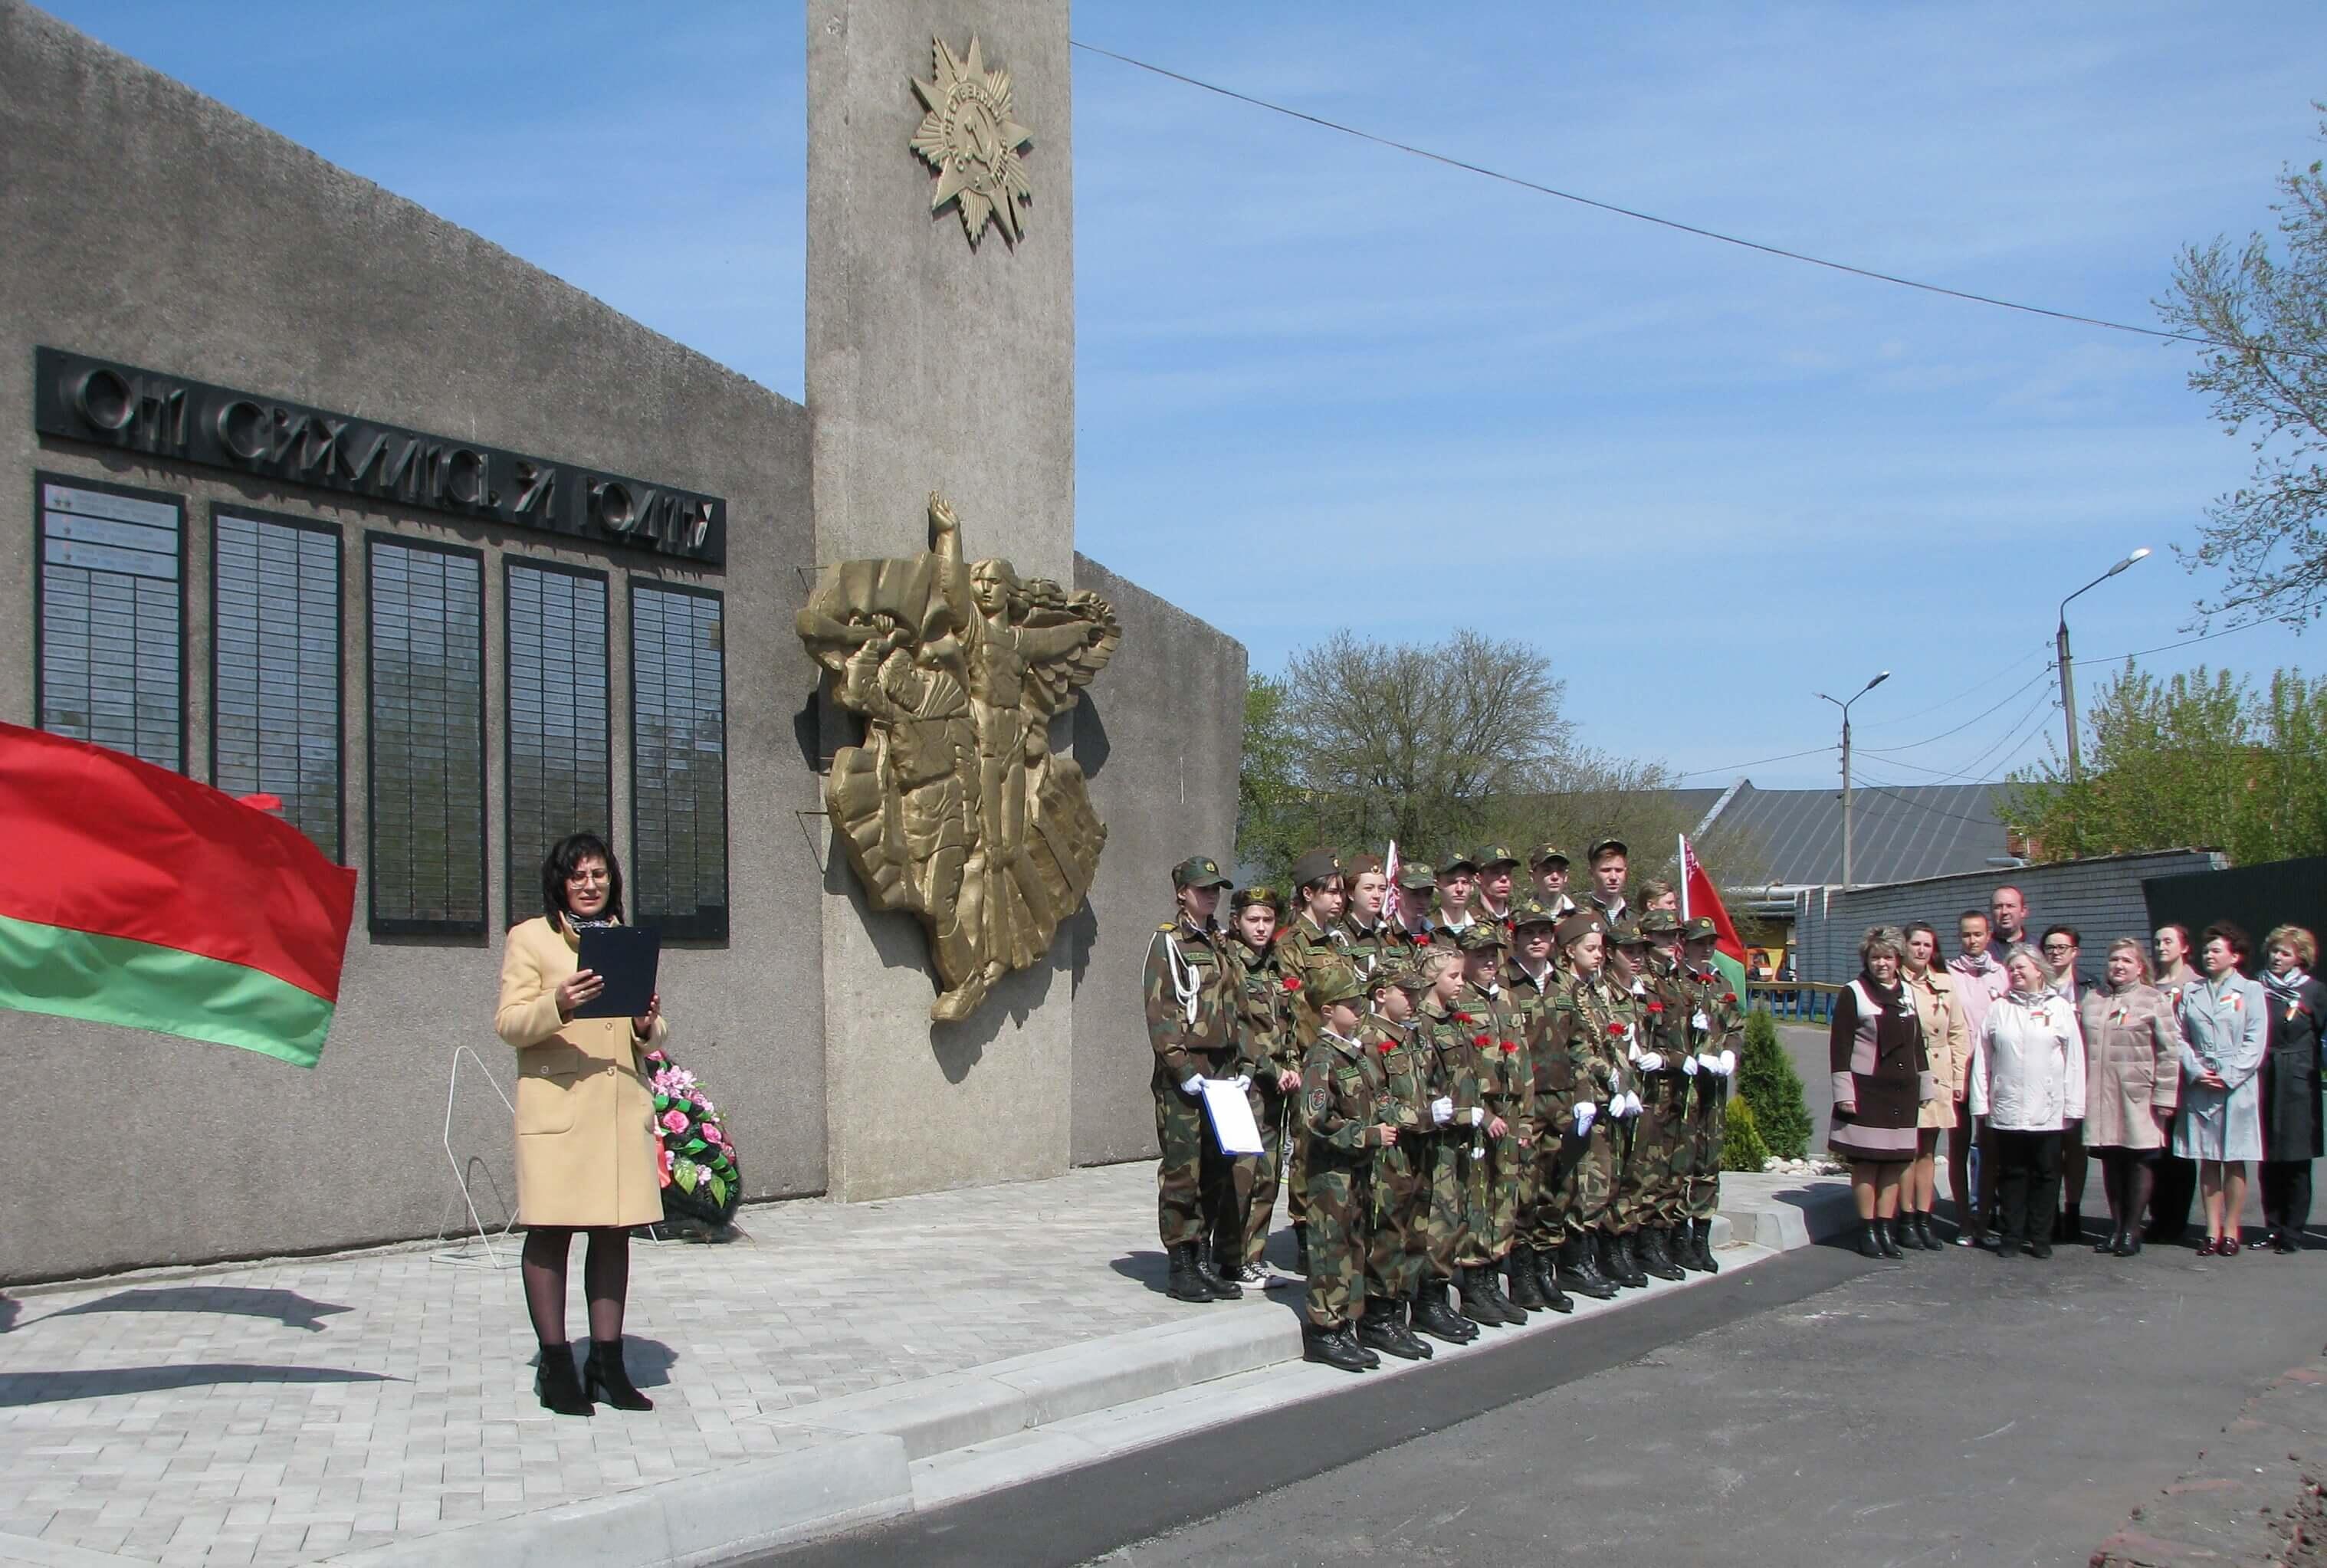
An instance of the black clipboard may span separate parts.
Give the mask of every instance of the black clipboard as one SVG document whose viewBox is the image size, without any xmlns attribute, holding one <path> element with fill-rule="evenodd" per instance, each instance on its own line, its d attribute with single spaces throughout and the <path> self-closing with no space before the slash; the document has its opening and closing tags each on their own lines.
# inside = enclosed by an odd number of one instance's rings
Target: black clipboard
<svg viewBox="0 0 2327 1568">
<path fill-rule="evenodd" d="M 655 994 L 659 949 L 659 929 L 610 926 L 584 928 L 579 934 L 578 968 L 594 971 L 603 981 L 603 990 L 576 1011 L 576 1018 L 635 1018 L 645 1013 Z"/>
</svg>

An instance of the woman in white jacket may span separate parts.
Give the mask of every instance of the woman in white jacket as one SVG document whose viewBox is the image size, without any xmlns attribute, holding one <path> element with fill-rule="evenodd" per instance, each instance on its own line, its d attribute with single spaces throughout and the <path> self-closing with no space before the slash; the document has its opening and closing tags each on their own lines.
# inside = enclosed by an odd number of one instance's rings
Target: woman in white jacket
<svg viewBox="0 0 2327 1568">
<path fill-rule="evenodd" d="M 1991 1005 L 1984 1020 L 1969 1097 L 1972 1113 L 1987 1116 L 1998 1167 L 1998 1256 L 2010 1258 L 2024 1246 L 2032 1257 L 2048 1258 L 2060 1190 L 2062 1134 L 2067 1124 L 2084 1115 L 2085 1053 L 2070 1004 L 2051 988 L 2051 971 L 2035 948 L 2023 943 L 2013 946 L 2005 960 L 2012 988 Z"/>
</svg>

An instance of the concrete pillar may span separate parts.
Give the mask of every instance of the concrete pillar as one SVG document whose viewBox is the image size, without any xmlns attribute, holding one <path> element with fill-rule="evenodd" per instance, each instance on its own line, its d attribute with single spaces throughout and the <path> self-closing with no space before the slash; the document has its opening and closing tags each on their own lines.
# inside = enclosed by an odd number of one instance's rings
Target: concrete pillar
<svg viewBox="0 0 2327 1568">
<path fill-rule="evenodd" d="M 808 393 L 817 562 L 911 554 L 926 546 L 925 496 L 943 491 L 961 518 L 967 557 L 1008 557 L 1022 574 L 1074 583 L 1073 303 L 1069 10 L 1065 0 L 811 0 L 808 7 Z M 828 830 L 822 906 L 829 1191 L 846 1200 L 1058 1173 L 1069 1164 L 1072 995 L 1059 943 L 1049 963 L 1005 978 L 969 1021 L 933 1026 L 927 1015 L 936 987 L 922 931 L 911 917 L 872 912 Z M 987 68 L 1009 70 L 1033 193 L 1015 247 L 991 223 L 973 250 L 955 210 L 930 211 L 937 176 L 910 145 L 925 112 L 910 82 L 932 79 L 932 38 L 964 55 L 975 33 Z M 857 740 L 855 719 L 822 703 L 822 751 Z"/>
</svg>

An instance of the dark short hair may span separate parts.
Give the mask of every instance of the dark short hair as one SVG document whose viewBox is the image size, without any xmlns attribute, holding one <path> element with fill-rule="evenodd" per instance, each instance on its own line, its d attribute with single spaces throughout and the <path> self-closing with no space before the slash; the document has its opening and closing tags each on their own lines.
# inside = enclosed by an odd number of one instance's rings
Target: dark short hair
<svg viewBox="0 0 2327 1568">
<path fill-rule="evenodd" d="M 2251 939 L 2244 929 L 2233 922 L 2217 921 L 2207 926 L 2200 935 L 2200 948 L 2218 938 L 2225 941 L 2238 960 L 2241 966 L 2251 959 L 2253 951 Z"/>
<path fill-rule="evenodd" d="M 2082 946 L 2080 933 L 2074 928 L 2064 925 L 2056 924 L 2047 928 L 2041 933 L 2040 943 L 2055 936 L 2066 936 L 2071 946 L 2080 949 Z"/>
<path fill-rule="evenodd" d="M 1903 935 L 1910 940 L 1915 933 L 1920 932 L 1931 937 L 1935 945 L 1939 941 L 1939 935 L 1937 929 L 1928 922 L 1919 920 L 1909 923 L 1903 927 Z"/>
<path fill-rule="evenodd" d="M 1976 919 L 1992 928 L 1992 920 L 1988 910 L 1982 909 L 1967 909 L 1960 913 L 1957 918 L 1958 924 L 1966 919 Z"/>
<path fill-rule="evenodd" d="M 544 912 L 554 926 L 566 912 L 565 882 L 584 859 L 594 858 L 603 861 L 609 874 L 609 896 L 605 912 L 613 919 L 624 919 L 622 875 L 619 861 L 603 838 L 586 830 L 568 835 L 551 848 L 543 863 Z"/>
</svg>

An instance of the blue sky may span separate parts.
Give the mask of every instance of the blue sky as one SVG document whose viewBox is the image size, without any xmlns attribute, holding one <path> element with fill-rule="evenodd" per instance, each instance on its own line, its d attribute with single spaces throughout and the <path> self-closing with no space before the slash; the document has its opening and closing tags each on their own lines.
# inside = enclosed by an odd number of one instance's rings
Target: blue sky
<svg viewBox="0 0 2327 1568">
<path fill-rule="evenodd" d="M 1080 547 L 1245 640 L 1259 670 L 1348 623 L 1400 639 L 1473 625 L 1548 648 L 1585 743 L 1726 783 L 1725 764 L 1832 744 L 1835 695 L 1887 667 L 1893 678 L 1855 708 L 1862 776 L 1896 784 L 1993 776 L 2058 742 L 2044 677 L 2057 601 L 2139 544 L 2159 552 L 2073 607 L 2079 659 L 2176 641 L 2208 583 L 2171 555 L 2250 460 L 2184 385 L 2189 350 L 1933 297 L 1737 250 L 1491 182 L 1079 53 L 1075 76 Z M 2280 166 L 2314 157 L 2327 11 L 2313 4 L 1672 7 L 1085 5 L 1074 15 L 1079 39 L 1544 182 L 1702 225 L 1957 287 L 2149 326 L 2179 245 L 2266 226 Z M 804 21 L 794 6 L 709 2 L 680 9 L 587 4 L 259 9 L 145 0 L 71 0 L 51 11 L 788 396 L 801 395 Z M 2146 658 L 2147 668 L 2322 663 L 2305 641 L 2274 627 Z M 1831 782 L 1830 753 L 1752 767 L 1763 788 Z"/>
</svg>

